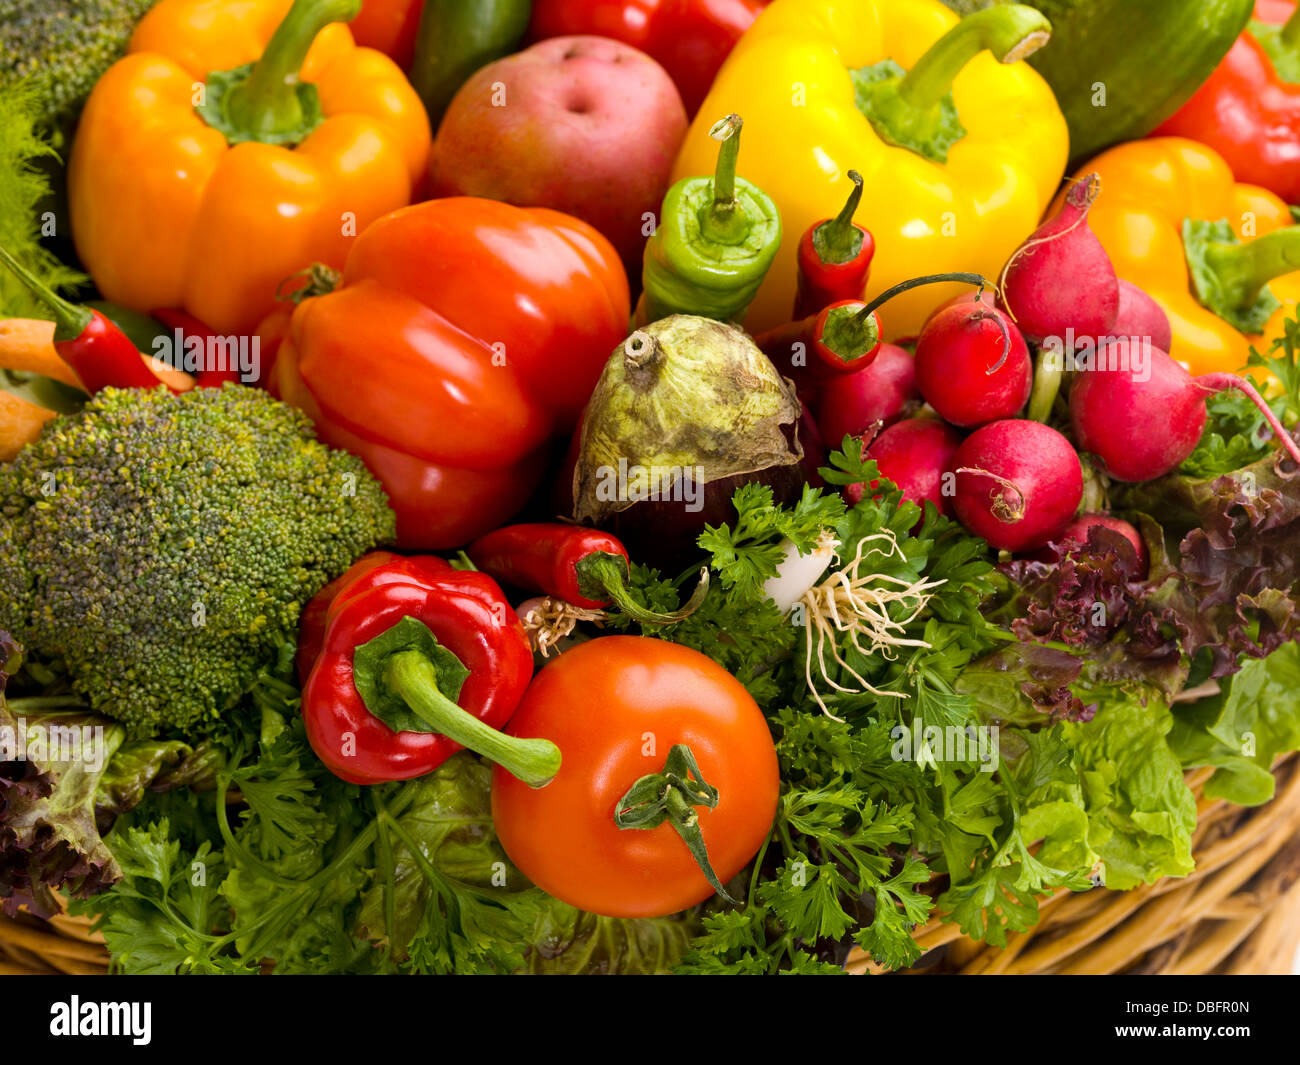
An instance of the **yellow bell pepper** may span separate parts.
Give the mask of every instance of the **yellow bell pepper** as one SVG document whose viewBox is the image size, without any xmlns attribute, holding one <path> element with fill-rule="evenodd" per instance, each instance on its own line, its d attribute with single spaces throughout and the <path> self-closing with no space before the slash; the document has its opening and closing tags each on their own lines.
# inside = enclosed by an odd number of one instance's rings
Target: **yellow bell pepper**
<svg viewBox="0 0 1300 1065">
<path fill-rule="evenodd" d="M 1258 186 L 1236 183 L 1227 162 L 1213 150 L 1189 139 L 1166 137 L 1129 142 L 1107 150 L 1080 170 L 1101 175 L 1101 192 L 1089 213 L 1089 223 L 1110 257 L 1118 276 L 1142 288 L 1166 311 L 1172 328 L 1171 356 L 1185 364 L 1194 375 L 1243 369 L 1252 343 L 1262 350 L 1281 333 L 1284 319 L 1294 314 L 1300 297 L 1300 226 L 1293 225 L 1288 207 L 1279 197 Z M 1203 245 L 1208 291 L 1217 289 L 1221 298 L 1199 298 L 1189 268 L 1184 228 L 1190 220 L 1193 249 Z"/>
<path fill-rule="evenodd" d="M 797 237 L 813 223 L 835 215 L 847 198 L 850 169 L 861 173 L 865 189 L 856 220 L 872 232 L 876 243 L 867 296 L 915 276 L 945 271 L 979 272 L 994 281 L 1011 251 L 1037 226 L 1063 175 L 1068 150 L 1066 123 L 1047 84 L 1027 64 L 1014 63 L 1046 42 L 1051 27 L 1040 13 L 1020 4 L 994 7 L 960 19 L 936 0 L 775 0 L 740 39 L 691 126 L 672 178 L 711 173 L 718 146 L 707 135 L 717 118 L 735 111 L 743 116 L 746 143 L 739 172 L 777 202 L 787 238 L 745 321 L 751 331 L 763 331 L 790 320 L 796 291 Z M 913 290 L 893 299 L 881 314 L 887 336 L 916 334 L 930 310 L 962 288 L 948 285 Z"/>
<path fill-rule="evenodd" d="M 87 102 L 68 164 L 71 219 L 77 252 L 105 298 L 132 309 L 183 308 L 222 334 L 248 332 L 274 305 L 277 285 L 315 261 L 341 269 L 353 238 L 376 218 L 408 203 L 426 165 L 432 133 L 422 104 L 396 63 L 378 51 L 356 47 L 344 22 L 360 10 L 357 0 L 162 0 L 139 22 L 126 55 L 102 76 Z"/>
</svg>

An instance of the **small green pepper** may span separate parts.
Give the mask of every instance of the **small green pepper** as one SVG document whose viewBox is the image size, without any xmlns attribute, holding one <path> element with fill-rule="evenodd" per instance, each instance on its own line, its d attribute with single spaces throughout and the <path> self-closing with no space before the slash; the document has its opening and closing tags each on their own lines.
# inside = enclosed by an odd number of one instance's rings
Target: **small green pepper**
<svg viewBox="0 0 1300 1065">
<path fill-rule="evenodd" d="M 708 135 L 721 143 L 713 177 L 692 177 L 679 180 L 665 196 L 660 223 L 645 248 L 643 274 L 644 292 L 638 312 L 639 322 L 651 322 L 675 314 L 688 314 L 725 321 L 739 320 L 753 300 L 779 248 L 781 237 L 780 214 L 774 202 L 762 190 L 735 174 L 742 118 L 734 113 L 715 124 Z"/>
</svg>

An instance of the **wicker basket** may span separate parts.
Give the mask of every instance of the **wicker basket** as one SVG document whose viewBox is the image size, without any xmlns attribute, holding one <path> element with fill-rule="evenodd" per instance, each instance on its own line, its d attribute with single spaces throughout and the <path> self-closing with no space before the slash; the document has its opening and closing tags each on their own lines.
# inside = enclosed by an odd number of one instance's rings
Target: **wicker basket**
<svg viewBox="0 0 1300 1065">
<path fill-rule="evenodd" d="M 1251 809 L 1199 797 L 1209 771 L 1191 772 L 1187 780 L 1198 796 L 1198 825 L 1193 838 L 1196 868 L 1192 875 L 1125 892 L 1098 889 L 1083 893 L 1060 892 L 1042 901 L 1040 922 L 1028 932 L 1012 936 L 1003 950 L 964 938 L 953 925 L 934 920 L 916 933 L 925 955 L 911 973 L 1036 974 L 1274 974 L 1289 973 L 1300 936 L 1300 756 L 1292 755 L 1275 766 L 1278 793 L 1270 803 Z M 108 969 L 108 953 L 86 919 L 60 915 L 47 921 L 24 915 L 16 919 L 0 916 L 0 974 L 103 974 Z M 848 970 L 858 973 L 876 969 L 864 955 L 850 956 Z"/>
</svg>

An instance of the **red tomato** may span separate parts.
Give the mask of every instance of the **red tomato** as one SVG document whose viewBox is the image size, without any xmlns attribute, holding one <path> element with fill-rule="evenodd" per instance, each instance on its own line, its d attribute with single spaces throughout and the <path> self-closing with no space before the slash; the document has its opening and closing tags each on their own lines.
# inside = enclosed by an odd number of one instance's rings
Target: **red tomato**
<svg viewBox="0 0 1300 1065">
<path fill-rule="evenodd" d="M 548 738 L 560 747 L 563 760 L 558 776 L 542 789 L 531 789 L 504 771 L 493 773 L 492 814 L 500 841 L 519 869 L 544 891 L 582 910 L 611 917 L 654 917 L 679 912 L 708 898 L 714 892 L 683 840 L 668 822 L 651 829 L 618 829 L 614 809 L 629 788 L 642 777 L 660 772 L 673 745 L 688 745 L 704 780 L 719 791 L 715 808 L 695 807 L 710 863 L 724 885 L 752 859 L 771 830 L 778 800 L 779 770 L 773 742 L 764 715 L 741 684 L 712 660 L 694 650 L 648 637 L 601 636 L 566 652 L 537 676 L 508 726 L 511 736 Z"/>
</svg>

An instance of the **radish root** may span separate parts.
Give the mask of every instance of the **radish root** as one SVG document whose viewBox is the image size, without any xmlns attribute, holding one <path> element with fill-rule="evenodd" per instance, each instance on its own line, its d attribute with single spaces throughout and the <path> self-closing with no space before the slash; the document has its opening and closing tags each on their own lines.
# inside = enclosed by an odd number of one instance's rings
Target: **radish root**
<svg viewBox="0 0 1300 1065">
<path fill-rule="evenodd" d="M 926 641 L 905 637 L 905 628 L 920 615 L 943 580 L 910 582 L 893 576 L 862 571 L 863 564 L 870 555 L 903 555 L 892 532 L 887 531 L 862 538 L 852 561 L 809 590 L 800 601 L 803 608 L 805 635 L 805 679 L 811 694 L 823 713 L 833 720 L 842 721 L 830 711 L 814 677 L 814 658 L 822 683 L 836 691 L 851 694 L 870 693 L 877 696 L 904 698 L 906 693 L 883 690 L 872 685 L 849 665 L 838 648 L 838 634 L 847 633 L 854 648 L 863 655 L 878 654 L 892 660 L 898 647 L 929 647 Z M 842 667 L 860 685 L 856 689 L 841 685 L 830 677 L 827 659 L 828 642 L 832 661 Z M 892 604 L 905 604 L 901 617 L 890 616 Z"/>
<path fill-rule="evenodd" d="M 995 481 L 1005 490 L 1014 494 L 1015 502 L 1009 502 L 1003 494 L 995 496 L 993 491 L 990 492 L 991 514 L 1001 522 L 1008 524 L 1021 520 L 1025 512 L 1025 501 L 1024 494 L 1014 482 L 989 471 L 978 468 L 961 467 L 956 469 L 954 473 L 967 473 L 987 477 Z"/>
<path fill-rule="evenodd" d="M 571 635 L 578 622 L 592 622 L 598 626 L 609 617 L 605 611 L 581 608 L 556 597 L 545 597 L 521 619 L 531 647 L 545 658 L 559 641 Z"/>
</svg>

